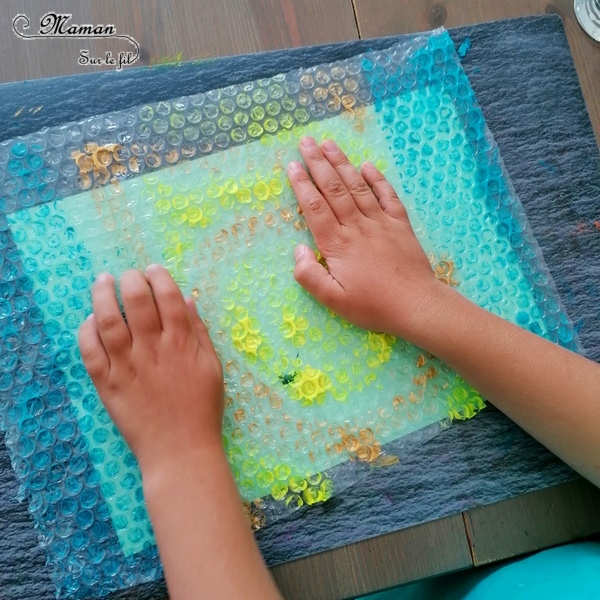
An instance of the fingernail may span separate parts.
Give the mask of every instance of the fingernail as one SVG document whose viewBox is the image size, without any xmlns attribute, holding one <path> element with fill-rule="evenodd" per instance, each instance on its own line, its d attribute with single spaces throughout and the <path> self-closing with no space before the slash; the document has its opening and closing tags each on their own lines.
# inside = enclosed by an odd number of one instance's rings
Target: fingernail
<svg viewBox="0 0 600 600">
<path fill-rule="evenodd" d="M 307 148 L 311 148 L 316 147 L 316 142 L 314 138 L 309 136 L 305 136 L 300 142 L 303 147 Z"/>
<path fill-rule="evenodd" d="M 86 321 L 90 321 L 93 320 L 94 316 L 94 313 L 91 313 L 86 319 Z"/>
<path fill-rule="evenodd" d="M 297 245 L 294 252 L 295 258 L 297 260 L 304 256 L 306 252 L 306 248 L 307 249 L 305 245 Z"/>
<path fill-rule="evenodd" d="M 288 166 L 288 170 L 291 171 L 298 171 L 302 170 L 302 164 L 298 161 L 291 161 Z"/>
<path fill-rule="evenodd" d="M 161 265 L 157 264 L 151 264 L 146 268 L 146 272 L 150 272 L 155 271 L 161 268 Z"/>
<path fill-rule="evenodd" d="M 374 169 L 375 167 L 372 162 L 368 161 L 366 161 L 363 163 L 363 167 L 365 167 L 369 169 Z"/>
<path fill-rule="evenodd" d="M 322 144 L 322 148 L 327 152 L 334 152 L 338 150 L 338 146 L 337 145 L 334 141 L 330 140 L 325 140 Z"/>
<path fill-rule="evenodd" d="M 106 272 L 102 272 L 96 277 L 96 281 L 103 282 L 114 282 L 114 278 L 111 274 Z"/>
</svg>

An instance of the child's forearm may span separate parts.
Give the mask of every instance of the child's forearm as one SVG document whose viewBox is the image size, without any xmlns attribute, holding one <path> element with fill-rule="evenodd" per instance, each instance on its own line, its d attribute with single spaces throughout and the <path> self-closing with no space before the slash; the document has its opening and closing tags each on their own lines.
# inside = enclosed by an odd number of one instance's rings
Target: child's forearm
<svg viewBox="0 0 600 600">
<path fill-rule="evenodd" d="M 318 248 L 327 265 L 322 264 L 311 249 L 303 246 L 297 247 L 295 277 L 301 285 L 335 312 L 360 327 L 392 333 L 428 350 L 449 364 L 501 410 L 595 484 L 600 485 L 600 366 L 498 318 L 473 304 L 436 279 L 410 224 L 407 213 L 393 188 L 372 164 L 367 163 L 357 172 L 340 149 L 328 139 L 319 147 L 312 138 L 304 138 L 299 148 L 311 176 L 300 163 L 292 162 L 288 170 L 289 179 Z"/>
<path fill-rule="evenodd" d="M 421 314 L 422 321 L 415 333 L 412 341 L 445 361 L 498 408 L 589 480 L 600 486 L 600 447 L 598 426 L 600 422 L 600 366 L 498 317 L 475 305 L 450 288 L 438 287 Z"/>
<path fill-rule="evenodd" d="M 195 600 L 202 598 L 232 600 L 238 598 L 257 600 L 280 599 L 279 595 L 259 552 L 242 508 L 241 501 L 222 448 L 217 447 L 198 453 L 190 453 L 175 460 L 170 456 L 163 464 L 150 466 L 143 474 L 145 498 L 158 544 L 171 600 Z"/>
</svg>

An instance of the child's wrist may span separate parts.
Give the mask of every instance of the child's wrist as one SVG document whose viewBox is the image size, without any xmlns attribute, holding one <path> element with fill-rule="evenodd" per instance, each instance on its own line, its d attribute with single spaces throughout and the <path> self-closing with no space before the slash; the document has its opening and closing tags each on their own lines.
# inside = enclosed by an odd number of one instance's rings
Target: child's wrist
<svg viewBox="0 0 600 600">
<path fill-rule="evenodd" d="M 140 457 L 139 464 L 143 482 L 144 494 L 147 495 L 166 485 L 171 486 L 173 482 L 182 481 L 189 477 L 202 477 L 205 473 L 214 469 L 220 470 L 223 464 L 228 465 L 222 444 L 219 438 L 218 442 L 213 441 L 200 443 L 192 447 L 182 448 L 175 451 L 167 451 L 149 456 Z"/>
<path fill-rule="evenodd" d="M 457 312 L 464 309 L 463 303 L 470 303 L 456 291 L 441 282 L 434 280 L 427 288 L 423 288 L 421 300 L 408 323 L 404 324 L 403 333 L 399 335 L 415 345 L 427 351 L 434 353 L 442 341 L 447 340 L 450 330 L 449 323 L 455 319 Z"/>
</svg>

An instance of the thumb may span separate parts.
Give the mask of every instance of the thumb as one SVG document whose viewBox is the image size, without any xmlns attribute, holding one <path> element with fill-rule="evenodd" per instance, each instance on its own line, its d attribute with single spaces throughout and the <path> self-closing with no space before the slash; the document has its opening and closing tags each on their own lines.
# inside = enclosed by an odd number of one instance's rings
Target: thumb
<svg viewBox="0 0 600 600">
<path fill-rule="evenodd" d="M 343 292 L 343 288 L 333 277 L 323 265 L 319 263 L 313 250 L 305 245 L 298 245 L 295 250 L 295 256 L 296 264 L 294 272 L 294 276 L 297 282 L 320 302 L 329 307 L 333 307 L 340 299 Z"/>
</svg>

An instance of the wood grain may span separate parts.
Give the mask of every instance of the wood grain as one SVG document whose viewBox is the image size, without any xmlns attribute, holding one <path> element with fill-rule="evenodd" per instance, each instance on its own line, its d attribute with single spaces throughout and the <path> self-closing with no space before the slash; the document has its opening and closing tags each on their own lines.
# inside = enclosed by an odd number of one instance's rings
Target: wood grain
<svg viewBox="0 0 600 600">
<path fill-rule="evenodd" d="M 355 14 L 350 0 L 152 0 L 135 1 L 53 0 L 52 10 L 74 14 L 74 23 L 111 23 L 140 42 L 142 50 L 140 65 L 180 58 L 184 60 L 354 39 L 358 37 L 356 21 L 362 38 L 419 31 L 442 25 L 448 27 L 530 14 L 558 13 L 562 15 L 596 136 L 600 140 L 600 47 L 580 30 L 573 13 L 572 0 L 440 0 L 354 0 Z M 582 537 L 600 530 L 600 492 L 583 481 L 530 494 L 465 513 L 450 517 L 277 566 L 272 571 L 286 599 L 332 600 L 364 594 L 415 580 L 471 567 L 473 563 L 483 564 Z M 12 17 L 25 12 L 35 25 L 49 8 L 36 0 L 3 0 L 0 15 L 0 82 L 102 70 L 76 64 L 82 43 L 78 40 L 51 40 L 27 43 L 12 34 Z M 128 50 L 109 41 L 91 40 L 84 45 L 99 56 L 107 50 Z"/>
<path fill-rule="evenodd" d="M 22 40 L 14 34 L 12 23 L 15 16 L 19 14 L 26 14 L 30 20 L 30 26 L 26 34 L 37 33 L 40 19 L 49 9 L 40 5 L 36 0 L 3 0 L 0 15 L 0 49 L 2 56 L 0 63 L 0 82 L 33 79 L 89 70 L 79 66 L 77 61 L 82 46 L 95 51 L 95 40 L 91 40 L 83 46 L 81 40 L 56 39 L 40 40 Z M 75 9 L 72 2 L 68 0 L 57 0 L 53 3 L 52 10 L 58 13 L 74 13 L 74 22 L 80 24 L 89 23 L 89 2 L 80 2 Z"/>
<path fill-rule="evenodd" d="M 588 110 L 599 145 L 600 143 L 600 45 L 592 40 L 580 27 L 575 17 L 572 0 L 491 0 L 354 0 L 358 25 L 361 37 L 365 38 L 422 31 L 441 26 L 450 27 L 514 17 L 539 14 L 559 14 L 563 20 Z"/>
<path fill-rule="evenodd" d="M 358 34 L 351 0 L 228 0 L 221 2 L 210 0 L 149 0 L 130 2 L 119 0 L 81 0 L 74 4 L 71 0 L 54 0 L 52 11 L 73 14 L 72 23 L 114 24 L 118 33 L 132 36 L 141 44 L 141 58 L 136 65 L 204 58 L 353 39 L 357 39 Z M 106 51 L 129 51 L 131 47 L 126 41 L 106 40 L 71 40 L 55 39 L 24 41 L 12 33 L 12 19 L 19 13 L 25 13 L 31 21 L 31 29 L 38 29 L 40 19 L 51 7 L 36 0 L 3 0 L 0 15 L 0 46 L 3 56 L 0 66 L 0 82 L 47 77 L 103 70 L 110 67 L 78 66 L 77 59 L 81 48 L 88 48 L 93 56 L 104 56 Z"/>
<path fill-rule="evenodd" d="M 280 565 L 271 570 L 282 593 L 287 600 L 336 600 L 353 597 L 442 573 L 447 573 L 473 567 L 462 515 L 456 515 L 414 527 Z"/>
<path fill-rule="evenodd" d="M 600 533 L 600 491 L 587 481 L 578 480 L 573 482 L 527 494 L 465 513 L 465 522 L 472 549 L 474 566 L 483 565 Z"/>
</svg>

